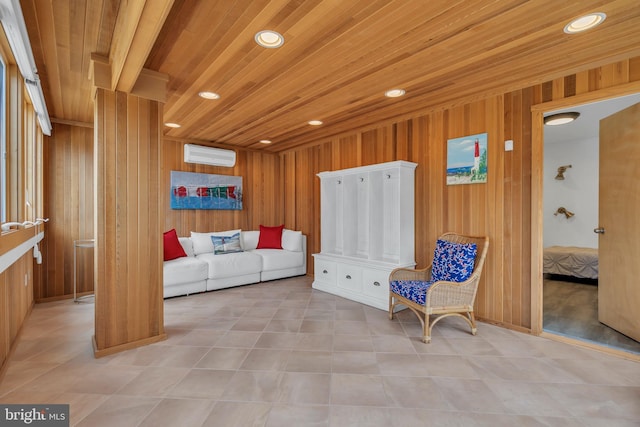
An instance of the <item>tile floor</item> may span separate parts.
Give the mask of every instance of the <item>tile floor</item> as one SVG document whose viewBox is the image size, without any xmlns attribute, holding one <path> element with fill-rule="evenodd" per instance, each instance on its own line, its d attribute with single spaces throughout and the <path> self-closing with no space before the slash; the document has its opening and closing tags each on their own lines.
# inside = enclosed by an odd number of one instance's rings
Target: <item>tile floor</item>
<svg viewBox="0 0 640 427">
<path fill-rule="evenodd" d="M 23 331 L 0 386 L 0 403 L 69 403 L 72 426 L 225 426 L 388 426 L 640 426 L 640 363 L 593 351 L 480 323 L 477 336 L 470 335 L 462 319 L 445 319 L 435 327 L 431 345 L 420 342 L 420 325 L 411 313 L 400 313 L 397 320 L 389 321 L 386 312 L 311 289 L 311 277 L 301 277 L 165 300 L 166 341 L 94 360 L 90 343 L 93 332 L 93 304 L 65 301 L 36 305 Z"/>
</svg>

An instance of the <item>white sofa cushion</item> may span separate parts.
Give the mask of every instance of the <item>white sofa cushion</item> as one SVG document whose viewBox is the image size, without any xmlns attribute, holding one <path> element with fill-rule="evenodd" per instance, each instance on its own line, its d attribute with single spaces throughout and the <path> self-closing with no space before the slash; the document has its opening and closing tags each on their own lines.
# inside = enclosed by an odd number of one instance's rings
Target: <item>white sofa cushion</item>
<svg viewBox="0 0 640 427">
<path fill-rule="evenodd" d="M 214 236 L 232 236 L 237 233 L 241 233 L 241 229 L 236 229 L 238 230 L 233 230 L 217 232 L 200 233 L 191 231 L 191 238 L 195 255 L 198 255 L 206 253 L 214 253 L 214 246 L 211 237 Z"/>
<path fill-rule="evenodd" d="M 212 253 L 205 253 L 196 256 L 196 259 L 204 261 L 209 265 L 208 278 L 213 279 L 230 277 L 255 273 L 260 273 L 262 270 L 262 258 L 257 254 L 249 252 L 232 253 L 215 255 Z"/>
<path fill-rule="evenodd" d="M 257 249 L 250 252 L 250 253 L 258 255 L 262 258 L 262 271 L 271 271 L 292 268 L 302 266 L 304 261 L 304 256 L 303 252 L 298 252 L 276 249 Z"/>
<path fill-rule="evenodd" d="M 179 241 L 188 257 L 195 257 L 192 240 L 190 237 L 178 237 Z"/>
<path fill-rule="evenodd" d="M 259 238 L 259 231 L 242 231 L 241 236 L 241 245 L 243 250 L 247 251 L 256 249 L 258 244 Z"/>
<path fill-rule="evenodd" d="M 172 260 L 164 261 L 163 266 L 163 279 L 165 284 L 180 284 L 204 280 L 206 280 L 208 276 L 208 264 L 193 257 L 182 257 Z"/>
<path fill-rule="evenodd" d="M 296 231 L 285 229 L 284 228 L 282 236 L 282 248 L 285 250 L 297 252 L 302 252 L 302 231 Z"/>
</svg>

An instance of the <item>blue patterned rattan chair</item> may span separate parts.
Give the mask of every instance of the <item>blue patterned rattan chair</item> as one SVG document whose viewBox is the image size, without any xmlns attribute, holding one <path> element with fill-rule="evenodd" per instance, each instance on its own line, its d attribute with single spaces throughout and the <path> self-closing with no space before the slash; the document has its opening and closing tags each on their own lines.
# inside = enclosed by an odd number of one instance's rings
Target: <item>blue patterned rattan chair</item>
<svg viewBox="0 0 640 427">
<path fill-rule="evenodd" d="M 437 239 L 432 265 L 424 269 L 418 270 L 402 268 L 395 269 L 390 275 L 389 318 L 393 320 L 394 306 L 405 305 L 417 315 L 423 327 L 423 342 L 429 343 L 431 339 L 431 329 L 440 319 L 450 316 L 459 316 L 466 320 L 471 328 L 471 332 L 474 336 L 477 331 L 473 310 L 474 302 L 489 243 L 488 237 L 466 236 L 453 233 L 445 233 Z M 431 314 L 435 318 L 430 322 Z"/>
</svg>

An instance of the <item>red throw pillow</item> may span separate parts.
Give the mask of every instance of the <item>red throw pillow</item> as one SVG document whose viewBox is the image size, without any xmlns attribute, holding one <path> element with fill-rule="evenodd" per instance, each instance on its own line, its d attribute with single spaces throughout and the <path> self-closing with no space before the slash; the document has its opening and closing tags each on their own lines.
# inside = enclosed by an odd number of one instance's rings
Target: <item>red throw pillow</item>
<svg viewBox="0 0 640 427">
<path fill-rule="evenodd" d="M 274 249 L 282 249 L 282 233 L 284 228 L 284 224 L 279 226 L 273 227 L 268 227 L 260 225 L 259 241 L 258 242 L 257 249 L 265 249 L 269 248 Z"/>
<path fill-rule="evenodd" d="M 173 230 L 168 231 L 163 234 L 164 260 L 165 261 L 187 256 L 181 244 L 180 243 L 175 229 L 171 229 Z"/>
</svg>

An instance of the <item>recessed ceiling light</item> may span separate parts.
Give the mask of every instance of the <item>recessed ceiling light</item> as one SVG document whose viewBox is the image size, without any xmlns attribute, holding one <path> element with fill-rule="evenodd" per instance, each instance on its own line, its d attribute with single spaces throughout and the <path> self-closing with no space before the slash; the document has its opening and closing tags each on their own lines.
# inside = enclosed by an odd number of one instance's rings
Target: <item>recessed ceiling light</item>
<svg viewBox="0 0 640 427">
<path fill-rule="evenodd" d="M 220 98 L 220 95 L 216 93 L 207 91 L 203 91 L 198 93 L 199 96 L 205 99 L 215 100 Z"/>
<path fill-rule="evenodd" d="M 606 14 L 598 12 L 586 15 L 573 20 L 567 24 L 564 28 L 564 32 L 568 34 L 573 34 L 588 30 L 602 23 L 606 18 Z"/>
<path fill-rule="evenodd" d="M 388 97 L 393 98 L 402 96 L 406 93 L 404 89 L 392 89 L 385 92 L 385 96 Z"/>
<path fill-rule="evenodd" d="M 319 120 L 311 120 L 307 123 L 310 125 L 314 126 L 318 126 L 323 124 L 323 122 Z"/>
<path fill-rule="evenodd" d="M 259 141 L 260 143 L 265 144 L 271 144 L 272 142 L 272 141 L 267 139 L 263 139 Z"/>
<path fill-rule="evenodd" d="M 544 117 L 544 124 L 547 125 L 553 126 L 557 125 L 561 125 L 569 123 L 575 120 L 580 116 L 580 112 L 567 112 L 563 113 L 554 114 Z"/>
<path fill-rule="evenodd" d="M 284 37 L 277 32 L 268 30 L 264 30 L 259 32 L 255 34 L 255 41 L 261 46 L 267 48 L 277 48 L 283 45 L 284 41 Z"/>
<path fill-rule="evenodd" d="M 163 124 L 165 124 L 165 126 L 172 128 L 180 128 L 181 126 L 180 124 L 169 122 Z"/>
</svg>

